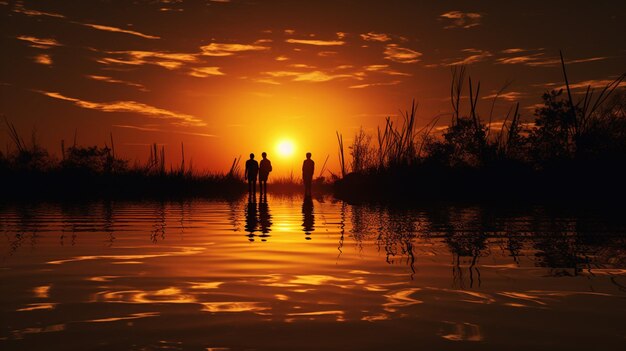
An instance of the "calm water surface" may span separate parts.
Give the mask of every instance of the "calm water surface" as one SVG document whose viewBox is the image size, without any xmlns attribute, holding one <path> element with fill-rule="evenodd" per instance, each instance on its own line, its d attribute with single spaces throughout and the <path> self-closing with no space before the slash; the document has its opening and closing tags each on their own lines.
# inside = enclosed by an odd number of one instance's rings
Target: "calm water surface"
<svg viewBox="0 0 626 351">
<path fill-rule="evenodd" d="M 626 341 L 626 226 L 619 214 L 558 212 L 536 207 L 513 211 L 494 208 L 435 206 L 409 210 L 351 205 L 329 198 L 271 197 L 264 203 L 193 200 L 181 202 L 103 202 L 79 204 L 0 205 L 0 254 L 0 350 L 166 349 L 171 350 L 421 349 L 426 350 L 465 349 L 487 350 L 594 349 L 622 348 Z"/>
</svg>

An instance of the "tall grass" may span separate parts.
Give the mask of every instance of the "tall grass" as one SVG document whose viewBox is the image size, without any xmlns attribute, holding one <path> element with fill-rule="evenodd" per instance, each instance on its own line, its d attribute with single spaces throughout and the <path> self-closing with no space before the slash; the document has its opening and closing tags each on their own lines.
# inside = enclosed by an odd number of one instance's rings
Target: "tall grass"
<svg viewBox="0 0 626 351">
<path fill-rule="evenodd" d="M 383 127 L 379 127 L 376 134 L 377 145 L 371 145 L 372 136 L 366 134 L 362 129 L 357 132 L 349 149 L 351 169 L 341 171 L 344 177 L 336 182 L 336 190 L 343 197 L 389 197 L 393 198 L 424 197 L 466 197 L 470 198 L 497 197 L 506 198 L 513 195 L 548 196 L 566 198 L 593 194 L 597 189 L 626 191 L 619 177 L 626 174 L 619 166 L 626 160 L 626 93 L 616 90 L 626 78 L 624 73 L 597 92 L 590 85 L 578 100 L 574 100 L 562 54 L 561 64 L 565 85 L 564 89 L 543 94 L 544 105 L 534 112 L 534 123 L 522 122 L 519 103 L 513 104 L 506 114 L 494 123 L 493 108 L 497 99 L 509 85 L 508 83 L 494 95 L 486 124 L 477 109 L 480 99 L 481 83 L 473 80 L 464 67 L 453 67 L 450 89 L 451 117 L 449 124 L 438 133 L 433 133 L 441 116 L 436 116 L 418 129 L 416 119 L 417 104 L 413 101 L 410 109 L 400 113 L 399 119 L 386 118 Z M 345 165 L 343 140 L 339 138 L 340 162 Z M 467 106 L 467 113 L 462 114 L 463 100 Z"/>
<path fill-rule="evenodd" d="M 246 190 L 241 175 L 238 157 L 227 173 L 214 173 L 195 170 L 192 163 L 185 160 L 184 146 L 181 142 L 181 162 L 179 166 L 167 165 L 165 148 L 156 144 L 149 145 L 149 157 L 145 163 L 136 162 L 131 165 L 129 161 L 116 155 L 112 134 L 111 145 L 97 146 L 80 146 L 76 142 L 67 148 L 64 141 L 61 142 L 61 159 L 52 155 L 38 143 L 34 132 L 30 143 L 26 143 L 13 124 L 5 118 L 4 122 L 13 147 L 0 155 L 0 177 L 2 181 L 1 187 L 4 198 L 54 198 L 59 199 L 77 197 L 164 197 L 191 196 L 237 196 Z"/>
</svg>

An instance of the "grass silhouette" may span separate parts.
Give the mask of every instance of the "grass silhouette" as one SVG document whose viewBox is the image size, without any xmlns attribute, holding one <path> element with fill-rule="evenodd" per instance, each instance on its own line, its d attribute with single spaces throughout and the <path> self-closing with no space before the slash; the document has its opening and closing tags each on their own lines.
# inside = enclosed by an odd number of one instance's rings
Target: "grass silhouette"
<svg viewBox="0 0 626 351">
<path fill-rule="evenodd" d="M 340 197 L 347 199 L 414 201 L 421 199 L 508 200 L 531 199 L 554 201 L 585 199 L 617 200 L 626 193 L 626 169 L 622 166 L 626 160 L 626 93 L 616 90 L 626 78 L 623 74 L 596 93 L 590 86 L 578 101 L 573 100 L 564 61 L 561 55 L 562 68 L 565 80 L 565 89 L 546 92 L 543 96 L 543 106 L 535 110 L 535 123 L 521 123 L 518 104 L 512 106 L 498 129 L 493 126 L 493 106 L 501 91 L 495 96 L 487 122 L 483 121 L 476 108 L 480 92 L 480 83 L 475 84 L 463 67 L 453 68 L 450 98 L 453 112 L 451 121 L 439 136 L 432 133 L 440 117 L 436 117 L 420 129 L 416 128 L 416 105 L 414 101 L 410 110 L 404 112 L 397 123 L 388 117 L 383 128 L 378 128 L 375 146 L 371 137 L 360 130 L 354 137 L 349 153 L 352 157 L 350 173 L 345 170 L 343 138 L 338 134 L 340 161 L 345 176 L 335 182 L 334 192 Z M 467 116 L 460 113 L 463 92 L 466 85 L 469 108 Z"/>
</svg>

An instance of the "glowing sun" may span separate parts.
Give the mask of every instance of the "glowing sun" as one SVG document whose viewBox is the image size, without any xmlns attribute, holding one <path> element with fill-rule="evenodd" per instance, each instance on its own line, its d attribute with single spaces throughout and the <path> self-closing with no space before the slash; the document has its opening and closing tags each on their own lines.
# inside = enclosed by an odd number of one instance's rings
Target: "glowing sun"
<svg viewBox="0 0 626 351">
<path fill-rule="evenodd" d="M 293 155 L 295 148 L 294 144 L 292 141 L 288 140 L 282 140 L 277 143 L 276 150 L 279 156 L 284 157 L 289 157 Z"/>
</svg>

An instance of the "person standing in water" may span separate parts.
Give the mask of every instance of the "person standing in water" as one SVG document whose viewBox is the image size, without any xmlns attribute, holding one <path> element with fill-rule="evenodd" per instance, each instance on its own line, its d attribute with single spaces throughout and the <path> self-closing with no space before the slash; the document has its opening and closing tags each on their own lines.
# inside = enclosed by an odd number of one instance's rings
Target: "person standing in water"
<svg viewBox="0 0 626 351">
<path fill-rule="evenodd" d="M 261 196 L 267 195 L 267 182 L 269 174 L 272 170 L 272 166 L 270 161 L 267 157 L 266 152 L 262 152 L 262 159 L 260 162 L 259 174 L 260 192 Z"/>
<path fill-rule="evenodd" d="M 252 152 L 250 155 L 250 159 L 246 161 L 245 166 L 244 178 L 248 181 L 249 199 L 253 198 L 256 199 L 256 182 L 259 170 L 259 166 L 258 162 L 254 158 L 255 156 Z"/>
<path fill-rule="evenodd" d="M 311 196 L 311 189 L 314 170 L 315 165 L 314 162 L 311 158 L 311 152 L 306 153 L 306 158 L 303 163 L 302 170 L 302 176 L 305 187 L 305 196 Z"/>
</svg>

